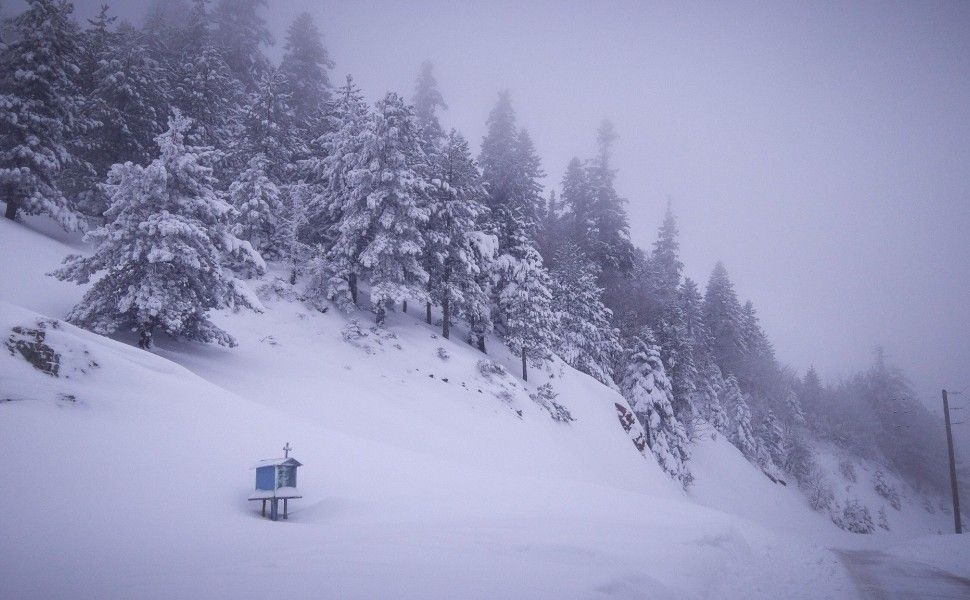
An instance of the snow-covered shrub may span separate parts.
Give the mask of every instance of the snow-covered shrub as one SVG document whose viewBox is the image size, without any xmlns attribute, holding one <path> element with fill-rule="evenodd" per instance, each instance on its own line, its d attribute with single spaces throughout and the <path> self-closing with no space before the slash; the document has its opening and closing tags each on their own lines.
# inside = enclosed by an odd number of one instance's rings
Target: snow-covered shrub
<svg viewBox="0 0 970 600">
<path fill-rule="evenodd" d="M 293 286 L 283 279 L 276 277 L 271 282 L 260 285 L 256 289 L 256 294 L 261 302 L 279 301 L 280 300 L 293 301 L 297 300 L 299 296 Z"/>
<path fill-rule="evenodd" d="M 439 346 L 436 353 L 439 359 L 446 361 L 451 357 L 447 350 L 443 347 Z"/>
<path fill-rule="evenodd" d="M 355 319 L 348 322 L 341 330 L 341 336 L 344 341 L 363 350 L 368 354 L 373 354 L 376 350 L 368 343 L 369 334 L 359 325 L 361 324 Z"/>
<path fill-rule="evenodd" d="M 901 510 L 901 503 L 899 495 L 896 489 L 886 481 L 884 472 L 878 469 L 874 475 L 874 488 L 877 493 L 888 501 L 892 507 L 898 511 Z"/>
<path fill-rule="evenodd" d="M 873 532 L 875 528 L 868 508 L 860 503 L 857 499 L 847 499 L 840 511 L 836 510 L 833 514 L 833 521 L 841 528 L 854 533 L 868 534 Z"/>
<path fill-rule="evenodd" d="M 857 476 L 854 465 L 851 461 L 847 460 L 842 460 L 839 464 L 840 471 L 842 475 L 845 480 L 853 483 L 857 481 Z"/>
<path fill-rule="evenodd" d="M 933 504 L 931 500 L 927 497 L 923 497 L 922 502 L 923 507 L 928 513 L 932 514 L 936 514 L 936 509 Z"/>
<path fill-rule="evenodd" d="M 807 497 L 812 508 L 817 511 L 821 511 L 832 507 L 834 499 L 834 494 L 830 486 L 826 480 L 821 470 L 817 465 L 813 465 L 812 469 L 803 479 L 799 481 L 799 485 Z"/>
<path fill-rule="evenodd" d="M 504 378 L 508 375 L 508 371 L 502 366 L 488 359 L 482 359 L 477 362 L 477 368 L 479 372 L 485 379 L 490 381 L 494 377 Z"/>
<path fill-rule="evenodd" d="M 575 420 L 567 409 L 555 400 L 558 396 L 551 384 L 547 382 L 537 388 L 535 392 L 529 395 L 531 399 L 548 411 L 553 420 L 561 422 L 570 422 Z"/>
</svg>

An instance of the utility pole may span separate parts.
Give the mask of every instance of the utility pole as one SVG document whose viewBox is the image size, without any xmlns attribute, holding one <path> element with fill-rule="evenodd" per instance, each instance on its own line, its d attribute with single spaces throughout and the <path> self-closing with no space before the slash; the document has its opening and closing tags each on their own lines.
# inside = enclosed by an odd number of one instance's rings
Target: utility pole
<svg viewBox="0 0 970 600">
<path fill-rule="evenodd" d="M 961 534 L 962 530 L 958 488 L 954 450 L 951 427 L 950 413 L 947 390 L 943 389 L 942 393 L 949 460 L 949 469 L 951 482 L 952 500 L 954 517 L 955 531 L 957 534 Z"/>
</svg>

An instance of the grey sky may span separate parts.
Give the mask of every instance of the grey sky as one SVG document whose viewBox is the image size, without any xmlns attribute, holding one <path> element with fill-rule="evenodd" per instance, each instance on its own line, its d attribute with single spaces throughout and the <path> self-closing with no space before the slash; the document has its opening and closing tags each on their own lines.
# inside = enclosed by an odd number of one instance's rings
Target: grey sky
<svg viewBox="0 0 970 600">
<path fill-rule="evenodd" d="M 828 380 L 869 364 L 872 348 L 880 342 L 911 375 L 921 395 L 935 407 L 943 385 L 957 389 L 970 383 L 970 109 L 970 3 L 716 3 L 704 4 L 625 2 L 334 2 L 273 0 L 267 15 L 280 43 L 269 53 L 279 56 L 283 28 L 297 11 L 314 13 L 336 64 L 335 81 L 350 72 L 372 99 L 390 89 L 410 94 L 420 61 L 430 57 L 449 107 L 442 120 L 461 129 L 477 147 L 484 132 L 484 122 L 500 88 L 509 88 L 522 125 L 529 128 L 549 174 L 546 185 L 556 185 L 570 156 L 592 154 L 596 124 L 605 116 L 613 120 L 621 136 L 616 151 L 620 191 L 628 198 L 634 241 L 645 248 L 652 242 L 668 195 L 680 221 L 686 273 L 704 283 L 716 259 L 724 260 L 743 298 L 753 299 L 780 358 L 801 370 L 814 363 Z M 140 16 L 142 2 L 115 2 L 118 13 Z M 79 2 L 79 15 L 88 16 L 98 2 Z"/>
</svg>

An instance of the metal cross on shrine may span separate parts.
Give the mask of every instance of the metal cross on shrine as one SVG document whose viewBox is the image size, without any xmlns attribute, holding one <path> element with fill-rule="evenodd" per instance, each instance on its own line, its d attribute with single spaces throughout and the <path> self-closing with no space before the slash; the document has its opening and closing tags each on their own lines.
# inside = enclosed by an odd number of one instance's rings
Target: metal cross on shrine
<svg viewBox="0 0 970 600">
<path fill-rule="evenodd" d="M 284 452 L 284 458 L 288 458 L 288 454 L 292 449 L 288 441 L 283 448 Z"/>
</svg>

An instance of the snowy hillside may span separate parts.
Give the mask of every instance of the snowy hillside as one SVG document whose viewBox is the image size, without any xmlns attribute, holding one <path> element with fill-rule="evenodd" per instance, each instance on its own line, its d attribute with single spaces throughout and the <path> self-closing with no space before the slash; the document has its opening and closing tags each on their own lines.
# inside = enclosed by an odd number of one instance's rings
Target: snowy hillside
<svg viewBox="0 0 970 600">
<path fill-rule="evenodd" d="M 852 583 L 830 548 L 880 544 L 878 537 L 852 536 L 837 529 L 795 490 L 771 483 L 722 438 L 697 444 L 691 466 L 697 482 L 686 494 L 653 463 L 638 453 L 616 418 L 617 393 L 559 363 L 527 385 L 505 371 L 481 372 L 481 354 L 459 340 L 445 341 L 413 315 L 393 314 L 386 331 L 371 330 L 371 314 L 358 314 L 359 331 L 346 317 L 264 294 L 264 313 L 219 314 L 217 321 L 239 339 L 239 347 L 230 350 L 195 344 L 165 342 L 153 353 L 78 329 L 59 320 L 82 291 L 43 275 L 76 249 L 20 225 L 0 221 L 0 253 L 14 257 L 0 284 L 0 326 L 8 343 L 16 326 L 26 336 L 42 330 L 45 344 L 60 355 L 58 378 L 40 371 L 12 349 L 0 358 L 0 451 L 7 474 L 0 483 L 2 497 L 19 498 L 0 520 L 0 597 L 37 598 L 229 598 L 278 596 L 298 598 L 451 597 L 476 598 L 704 597 L 773 598 L 853 597 Z M 293 502 L 289 522 L 260 519 L 255 504 L 248 501 L 255 461 L 277 455 L 288 440 L 303 463 L 300 482 L 303 499 Z M 548 379 L 575 421 L 555 422 L 528 394 Z M 515 363 L 492 343 L 490 357 L 511 367 Z"/>
</svg>

